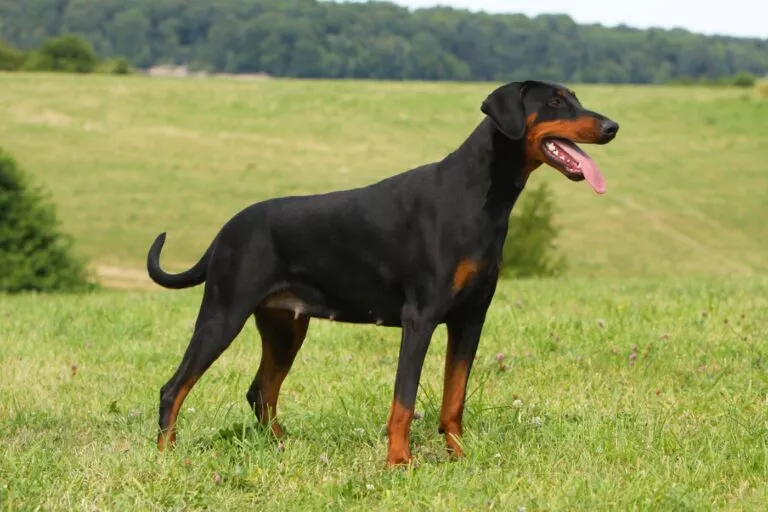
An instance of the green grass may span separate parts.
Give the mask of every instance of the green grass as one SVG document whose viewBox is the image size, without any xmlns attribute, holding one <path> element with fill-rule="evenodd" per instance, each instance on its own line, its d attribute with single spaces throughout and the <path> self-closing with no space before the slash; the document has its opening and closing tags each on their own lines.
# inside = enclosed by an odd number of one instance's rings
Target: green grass
<svg viewBox="0 0 768 512">
<path fill-rule="evenodd" d="M 259 363 L 260 343 L 251 324 L 191 392 L 180 417 L 178 450 L 160 456 L 154 446 L 159 389 L 177 366 L 190 336 L 201 292 L 104 291 L 84 296 L 0 296 L 0 504 L 4 509 L 85 510 L 251 509 L 466 510 L 763 510 L 768 499 L 768 258 L 764 224 L 768 209 L 768 131 L 768 102 L 752 92 L 726 88 L 576 86 L 583 103 L 618 120 L 623 128 L 614 144 L 591 149 L 608 179 L 609 193 L 603 198 L 543 167 L 533 180 L 548 180 L 557 195 L 563 247 L 571 267 L 566 279 L 503 282 L 491 310 L 472 377 L 465 423 L 467 459 L 449 463 L 436 430 L 445 343 L 444 327 L 435 334 L 423 376 L 413 433 L 417 470 L 386 470 L 384 426 L 392 392 L 399 340 L 398 330 L 311 322 L 308 340 L 284 386 L 280 416 L 290 435 L 282 450 L 256 427 L 244 396 Z M 223 221 L 248 203 L 277 195 L 310 193 L 361 185 L 445 155 L 459 144 L 480 119 L 479 105 L 492 84 L 195 80 L 0 74 L 0 142 L 53 196 L 67 230 L 96 265 L 142 270 L 146 249 L 159 231 L 170 232 L 164 262 L 175 269 L 197 259 Z M 500 371 L 494 357 L 505 353 L 505 371 Z"/>
<path fill-rule="evenodd" d="M 399 341 L 397 330 L 313 322 L 305 345 L 284 387 L 281 402 L 282 423 L 291 434 L 282 451 L 258 429 L 243 397 L 259 363 L 259 341 L 252 323 L 199 382 L 182 408 L 178 449 L 160 456 L 154 448 L 158 390 L 175 368 L 188 340 L 200 292 L 108 292 L 82 297 L 21 297 L 0 302 L 0 503 L 8 509 L 113 510 L 204 509 L 237 510 L 266 505 L 271 510 L 354 509 L 519 510 L 763 510 L 768 496 L 768 280 L 742 280 L 536 281 L 503 284 L 492 308 L 470 384 L 465 441 L 468 458 L 448 463 L 436 430 L 445 342 L 444 328 L 438 329 L 428 355 L 417 407 L 424 417 L 414 424 L 413 438 L 419 467 L 413 471 L 386 470 L 384 425 L 389 407 Z M 506 371 L 499 371 L 494 354 L 505 353 Z"/>
<path fill-rule="evenodd" d="M 474 84 L 307 81 L 166 80 L 131 77 L 0 74 L 0 143 L 54 195 L 66 229 L 75 234 L 81 250 L 97 264 L 142 270 L 147 247 L 160 231 L 170 232 L 164 261 L 174 269 L 196 261 L 222 223 L 248 203 L 277 195 L 314 193 L 362 185 L 444 156 L 460 144 L 481 118 L 479 106 L 494 84 Z M 536 172 L 534 179 L 551 181 L 558 199 L 561 247 L 568 255 L 572 276 L 748 276 L 768 272 L 764 219 L 768 213 L 768 130 L 768 101 L 739 88 L 575 86 L 583 103 L 620 121 L 620 135 L 612 145 L 591 149 L 608 180 L 609 194 L 599 198 L 584 184 L 573 184 L 548 167 Z"/>
</svg>

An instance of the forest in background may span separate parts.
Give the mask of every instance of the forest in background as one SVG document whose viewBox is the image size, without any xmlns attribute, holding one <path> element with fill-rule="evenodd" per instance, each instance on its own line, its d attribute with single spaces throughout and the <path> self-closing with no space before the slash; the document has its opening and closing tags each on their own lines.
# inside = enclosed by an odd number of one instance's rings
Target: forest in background
<svg viewBox="0 0 768 512">
<path fill-rule="evenodd" d="M 579 25 L 566 15 L 547 15 L 534 18 L 513 14 L 485 14 L 447 8 L 411 10 L 385 2 L 341 3 L 307 0 L 0 0 L 0 39 L 23 50 L 39 47 L 49 38 L 67 33 L 77 33 L 89 40 L 97 54 L 105 58 L 124 57 L 140 69 L 160 64 L 187 65 L 193 70 L 232 73 L 262 73 L 286 77 L 505 81 L 532 77 L 581 83 L 659 83 L 696 80 L 715 81 L 744 72 L 759 76 L 768 73 L 768 40 L 699 35 L 682 30 L 611 28 L 594 25 Z"/>
</svg>

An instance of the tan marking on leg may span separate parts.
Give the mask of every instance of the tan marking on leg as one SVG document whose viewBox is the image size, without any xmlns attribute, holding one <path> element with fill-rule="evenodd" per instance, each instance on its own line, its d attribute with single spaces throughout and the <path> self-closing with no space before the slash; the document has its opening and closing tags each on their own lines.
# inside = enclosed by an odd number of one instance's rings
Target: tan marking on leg
<svg viewBox="0 0 768 512">
<path fill-rule="evenodd" d="M 259 371 L 259 380 L 261 416 L 259 421 L 265 426 L 269 426 L 276 437 L 284 437 L 284 431 L 276 420 L 279 393 L 283 382 L 287 376 L 295 357 L 302 345 L 308 329 L 309 317 L 301 316 L 296 319 L 288 312 L 280 312 L 276 311 L 271 313 L 272 318 L 283 317 L 281 321 L 292 323 L 293 335 L 288 355 L 290 361 L 279 361 L 273 350 L 272 344 L 280 341 L 265 339 L 266 333 L 262 333 L 262 359 Z"/>
<path fill-rule="evenodd" d="M 174 445 L 176 440 L 176 423 L 177 417 L 182 405 L 188 394 L 199 378 L 199 376 L 193 376 L 188 381 L 183 384 L 176 397 L 172 406 L 168 424 L 164 432 L 160 433 L 157 441 L 159 450 L 164 451 L 166 447 L 170 447 Z"/>
<path fill-rule="evenodd" d="M 440 431 L 444 433 L 449 452 L 458 457 L 464 456 L 458 441 L 462 434 L 462 422 L 468 371 L 466 362 L 460 361 L 453 364 L 446 363 L 443 398 L 439 421 Z"/>
<path fill-rule="evenodd" d="M 410 463 L 411 458 L 409 444 L 410 424 L 413 418 L 413 411 L 408 409 L 398 401 L 394 400 L 392 404 L 387 426 L 388 446 L 388 453 L 387 462 L 390 466 Z"/>
<path fill-rule="evenodd" d="M 467 382 L 468 378 L 468 363 L 464 361 L 456 361 L 452 355 L 454 353 L 453 340 L 449 333 L 445 366 L 444 385 L 441 409 L 439 419 L 439 431 L 444 434 L 449 452 L 456 457 L 463 457 L 463 451 L 458 441 L 462 434 L 462 423 Z"/>
</svg>

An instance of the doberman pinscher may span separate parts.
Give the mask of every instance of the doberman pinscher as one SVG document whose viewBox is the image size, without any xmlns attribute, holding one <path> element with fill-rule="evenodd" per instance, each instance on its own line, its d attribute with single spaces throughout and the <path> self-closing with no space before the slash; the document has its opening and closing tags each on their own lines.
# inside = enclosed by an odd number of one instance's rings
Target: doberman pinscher
<svg viewBox="0 0 768 512">
<path fill-rule="evenodd" d="M 410 462 L 409 434 L 422 367 L 435 327 L 446 323 L 448 337 L 442 404 L 439 416 L 439 432 L 444 434 L 450 454 L 463 455 L 460 442 L 466 388 L 487 311 L 495 292 L 510 213 L 532 171 L 545 162 L 573 181 L 586 180 L 597 193 L 605 192 L 605 183 L 595 162 L 574 143 L 606 144 L 616 137 L 619 124 L 598 113 L 585 109 L 571 89 L 550 82 L 526 81 L 506 84 L 493 91 L 482 103 L 483 118 L 465 141 L 444 159 L 403 172 L 365 187 L 315 195 L 275 198 L 247 206 L 224 224 L 198 263 L 185 272 L 170 275 L 161 269 L 159 260 L 166 233 L 160 234 L 149 250 L 147 264 L 150 277 L 163 288 L 182 289 L 206 282 L 193 336 L 176 372 L 160 391 L 158 448 L 175 443 L 175 424 L 183 401 L 194 385 L 239 333 L 252 314 L 262 339 L 262 360 L 246 397 L 258 420 L 280 437 L 284 432 L 274 420 L 280 387 L 305 339 L 310 318 L 401 328 L 402 335 L 392 403 L 387 424 L 389 465 Z"/>
</svg>

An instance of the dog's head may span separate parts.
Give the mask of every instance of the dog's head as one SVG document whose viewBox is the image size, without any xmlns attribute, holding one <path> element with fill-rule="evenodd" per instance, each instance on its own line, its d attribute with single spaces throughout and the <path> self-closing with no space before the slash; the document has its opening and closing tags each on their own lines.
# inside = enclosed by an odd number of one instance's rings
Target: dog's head
<svg viewBox="0 0 768 512">
<path fill-rule="evenodd" d="M 576 143 L 605 144 L 614 139 L 620 126 L 607 117 L 583 107 L 573 91 L 562 85 L 539 81 L 512 82 L 494 90 L 483 103 L 481 109 L 493 122 L 499 131 L 511 140 L 523 140 L 525 155 L 525 173 L 529 173 L 544 163 L 556 169 L 573 181 L 587 180 L 594 190 L 601 194 L 605 192 L 605 182 L 596 164 Z"/>
</svg>

